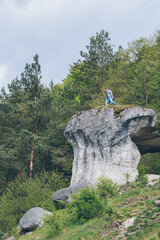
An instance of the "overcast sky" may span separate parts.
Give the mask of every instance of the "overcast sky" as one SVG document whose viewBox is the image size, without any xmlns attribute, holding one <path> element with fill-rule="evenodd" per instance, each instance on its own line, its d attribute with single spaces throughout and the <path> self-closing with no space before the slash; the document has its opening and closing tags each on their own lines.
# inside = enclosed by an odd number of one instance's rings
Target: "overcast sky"
<svg viewBox="0 0 160 240">
<path fill-rule="evenodd" d="M 61 83 L 69 71 L 70 66 L 80 58 L 79 52 L 87 50 L 85 46 L 89 44 L 89 38 L 96 35 L 96 33 L 103 29 L 108 32 L 113 44 L 117 47 L 121 45 L 125 48 L 128 42 L 130 42 L 141 37 L 149 37 L 160 27 L 160 0 L 0 0 L 0 89 L 9 83 L 23 72 L 26 63 L 32 63 L 34 54 L 38 53 L 42 72 L 42 83 L 48 86 L 52 78 L 54 84 Z"/>
</svg>

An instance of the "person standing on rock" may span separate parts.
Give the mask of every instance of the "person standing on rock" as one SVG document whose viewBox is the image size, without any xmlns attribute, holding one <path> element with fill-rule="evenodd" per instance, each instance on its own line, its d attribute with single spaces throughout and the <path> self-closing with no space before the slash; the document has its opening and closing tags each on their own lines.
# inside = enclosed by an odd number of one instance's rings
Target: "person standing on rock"
<svg viewBox="0 0 160 240">
<path fill-rule="evenodd" d="M 114 105 L 118 105 L 113 101 L 113 96 L 112 91 L 107 88 L 106 91 L 107 91 L 106 98 L 106 105 L 107 107 L 109 102 L 110 102 L 114 104 Z"/>
</svg>

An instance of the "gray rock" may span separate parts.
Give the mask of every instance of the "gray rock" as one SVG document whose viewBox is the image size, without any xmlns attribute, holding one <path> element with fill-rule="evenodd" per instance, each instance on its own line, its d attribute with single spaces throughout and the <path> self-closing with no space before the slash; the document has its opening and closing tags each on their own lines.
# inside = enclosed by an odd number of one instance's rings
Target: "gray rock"
<svg viewBox="0 0 160 240">
<path fill-rule="evenodd" d="M 77 192 L 81 189 L 87 186 L 83 183 L 79 183 L 79 184 L 66 188 L 59 190 L 53 194 L 52 199 L 54 201 L 63 200 L 67 202 L 71 201 L 70 195 Z"/>
<path fill-rule="evenodd" d="M 8 240 L 14 240 L 15 239 L 14 236 L 12 236 L 7 239 Z"/>
<path fill-rule="evenodd" d="M 151 109 L 144 109 L 136 107 L 123 110 L 118 113 L 114 112 L 113 108 L 105 108 L 99 109 L 93 109 L 88 111 L 84 111 L 77 114 L 71 119 L 67 126 L 64 134 L 73 147 L 74 151 L 74 158 L 71 182 L 70 188 L 62 189 L 53 194 L 53 202 L 62 199 L 66 201 L 70 201 L 70 194 L 77 191 L 81 188 L 90 185 L 95 185 L 98 177 L 103 176 L 109 177 L 114 182 L 120 184 L 124 184 L 128 181 L 130 182 L 135 180 L 138 173 L 137 168 L 141 155 L 150 152 L 160 152 L 160 137 L 155 136 L 153 133 L 155 123 L 157 119 L 157 115 L 155 111 Z"/>
<path fill-rule="evenodd" d="M 19 223 L 21 228 L 25 231 L 32 231 L 36 229 L 37 227 L 41 227 L 43 224 L 43 218 L 48 217 L 46 216 L 52 215 L 52 213 L 44 210 L 42 208 L 38 207 L 35 207 L 26 212 L 22 218 L 21 218 Z"/>
<path fill-rule="evenodd" d="M 34 232 L 26 232 L 25 235 L 30 235 Z"/>
<path fill-rule="evenodd" d="M 148 185 L 153 186 L 160 181 L 160 176 L 158 175 L 152 174 L 148 174 L 146 175 L 148 179 Z"/>
<path fill-rule="evenodd" d="M 140 152 L 136 144 L 132 141 L 131 137 L 139 139 L 141 135 L 134 135 L 142 130 L 154 127 L 157 116 L 156 112 L 151 109 L 144 109 L 137 107 L 133 108 L 126 109 L 122 112 L 120 117 L 114 115 L 114 110 L 110 108 L 95 109 L 81 112 L 74 116 L 68 124 L 65 131 L 65 135 L 66 137 L 73 147 L 74 151 L 74 159 L 72 172 L 71 187 L 79 184 L 80 182 L 89 185 L 95 185 L 97 178 L 103 175 L 112 179 L 115 183 L 122 184 L 126 184 L 126 176 L 129 176 L 129 181 L 134 181 L 137 175 L 137 168 L 140 158 Z"/>
<path fill-rule="evenodd" d="M 136 218 L 137 217 L 132 217 L 134 218 L 127 219 L 122 225 L 125 227 L 123 228 L 129 228 L 127 227 L 133 226 L 134 222 Z"/>
</svg>

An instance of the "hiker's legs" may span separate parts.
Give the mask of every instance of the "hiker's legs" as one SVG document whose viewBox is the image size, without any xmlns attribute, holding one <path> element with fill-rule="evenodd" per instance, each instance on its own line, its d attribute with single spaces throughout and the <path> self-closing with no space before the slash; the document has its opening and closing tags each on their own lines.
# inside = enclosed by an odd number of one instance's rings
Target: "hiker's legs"
<svg viewBox="0 0 160 240">
<path fill-rule="evenodd" d="M 108 104 L 110 101 L 108 98 L 106 101 L 106 106 L 108 106 Z"/>
<path fill-rule="evenodd" d="M 112 100 L 114 99 L 110 99 L 110 102 L 114 104 L 114 105 L 118 105 Z"/>
</svg>

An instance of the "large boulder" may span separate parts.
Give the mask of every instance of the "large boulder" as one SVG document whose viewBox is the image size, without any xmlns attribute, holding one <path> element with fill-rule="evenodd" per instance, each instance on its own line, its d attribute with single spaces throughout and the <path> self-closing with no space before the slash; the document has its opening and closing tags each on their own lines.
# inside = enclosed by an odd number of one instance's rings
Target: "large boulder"
<svg viewBox="0 0 160 240">
<path fill-rule="evenodd" d="M 94 109 L 86 111 L 83 111 L 75 115 L 70 121 L 67 126 L 64 134 L 73 147 L 74 153 L 74 159 L 72 173 L 71 184 L 67 191 L 69 193 L 71 188 L 80 184 L 89 185 L 94 185 L 98 177 L 103 176 L 109 177 L 114 182 L 120 184 L 125 184 L 127 180 L 134 181 L 138 173 L 137 170 L 137 166 L 139 162 L 141 154 L 154 150 L 160 149 L 160 139 L 154 142 L 154 136 L 152 136 L 152 144 L 149 140 L 150 138 L 148 132 L 152 132 L 154 126 L 157 118 L 157 115 L 155 111 L 151 109 L 143 109 L 139 107 L 135 107 L 126 109 L 122 109 L 114 111 L 114 108 L 105 108 L 99 109 Z M 64 189 L 55 194 L 57 197 L 61 198 L 65 191 Z M 54 200 L 54 195 L 52 199 Z"/>
<path fill-rule="evenodd" d="M 137 166 L 141 156 L 138 148 L 135 143 L 131 139 L 131 135 L 136 133 L 145 128 L 154 126 L 157 115 L 155 111 L 151 109 L 144 109 L 137 107 L 126 109 L 121 113 L 121 116 L 115 116 L 113 108 L 105 108 L 94 110 L 96 109 L 82 112 L 74 116 L 68 124 L 65 131 L 65 135 L 66 137 L 73 147 L 74 151 L 74 159 L 72 173 L 71 186 L 76 185 L 80 182 L 83 182 L 88 185 L 95 184 L 97 178 L 103 175 L 112 179 L 115 183 L 122 184 L 126 184 L 126 174 L 130 177 L 128 181 L 134 181 L 137 175 Z"/>
<path fill-rule="evenodd" d="M 23 231 L 32 231 L 36 229 L 37 227 L 41 227 L 43 224 L 43 219 L 48 216 L 53 214 L 50 212 L 46 211 L 39 207 L 35 207 L 26 212 L 22 218 L 21 218 L 19 223 L 21 228 L 22 228 Z"/>
</svg>

